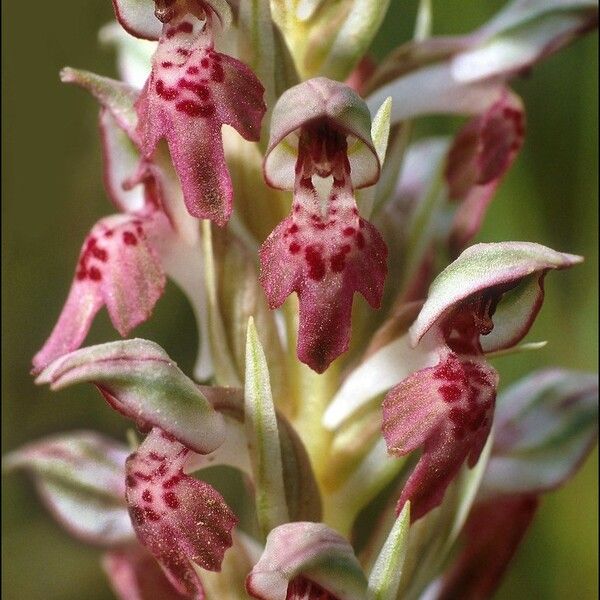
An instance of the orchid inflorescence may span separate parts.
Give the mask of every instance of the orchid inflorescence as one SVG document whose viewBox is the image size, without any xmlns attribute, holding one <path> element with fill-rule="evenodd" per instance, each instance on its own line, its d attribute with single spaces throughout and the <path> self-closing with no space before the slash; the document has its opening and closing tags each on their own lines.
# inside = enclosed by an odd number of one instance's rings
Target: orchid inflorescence
<svg viewBox="0 0 600 600">
<path fill-rule="evenodd" d="M 553 369 L 534 373 L 497 396 L 499 375 L 488 360 L 501 353 L 535 350 L 540 344 L 520 344 L 542 306 L 546 273 L 575 265 L 583 259 L 530 242 L 472 243 L 498 186 L 525 142 L 525 107 L 507 82 L 598 24 L 597 3 L 587 0 L 513 0 L 484 26 L 465 36 L 431 37 L 431 4 L 420 3 L 415 36 L 378 64 L 367 53 L 388 8 L 389 0 L 113 0 L 117 23 L 102 32 L 118 48 L 122 82 L 68 67 L 61 80 L 82 86 L 99 101 L 106 192 L 118 212 L 97 222 L 83 243 L 68 297 L 53 332 L 32 361 L 36 382 L 56 390 L 81 382 L 93 383 L 111 407 L 132 421 L 146 438 L 124 444 L 87 431 L 59 435 L 30 444 L 5 456 L 4 469 L 27 468 L 53 515 L 76 537 L 107 548 L 102 563 L 116 596 L 125 600 L 227 598 L 352 600 L 486 598 L 493 593 L 535 513 L 541 494 L 564 483 L 587 456 L 597 437 L 598 376 Z M 193 378 L 183 373 L 162 348 L 149 340 L 129 339 L 80 348 L 103 305 L 123 338 L 149 317 L 170 278 L 187 294 L 198 324 L 199 348 Z M 244 527 L 216 488 L 201 479 L 204 468 L 225 464 L 243 473 L 248 495 Z M 411 121 L 430 114 L 457 114 L 470 118 L 454 138 L 411 139 Z M 357 522 L 369 521 L 368 535 L 356 536 Z"/>
</svg>

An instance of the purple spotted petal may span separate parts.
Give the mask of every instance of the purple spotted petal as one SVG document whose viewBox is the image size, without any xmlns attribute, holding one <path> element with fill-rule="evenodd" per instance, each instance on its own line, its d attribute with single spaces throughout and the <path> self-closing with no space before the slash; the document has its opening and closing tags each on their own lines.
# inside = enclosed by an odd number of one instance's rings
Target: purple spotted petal
<svg viewBox="0 0 600 600">
<path fill-rule="evenodd" d="M 109 579 L 112 588 L 119 600 L 185 600 L 187 596 L 181 594 L 173 587 L 156 561 L 142 546 L 136 544 L 109 551 L 105 554 L 102 560 L 103 568 Z"/>
<path fill-rule="evenodd" d="M 470 468 L 475 465 L 484 446 L 491 427 L 498 377 L 496 371 L 474 356 L 461 358 L 452 352 L 444 351 L 437 366 L 418 371 L 401 382 L 388 393 L 383 404 L 383 433 L 390 453 L 403 456 L 423 446 L 423 454 L 405 485 L 398 504 L 398 512 L 408 499 L 411 503 L 411 519 L 415 521 L 441 503 L 446 488 L 452 480 L 465 460 Z"/>
<path fill-rule="evenodd" d="M 457 560 L 443 576 L 440 589 L 435 595 L 435 600 L 454 600 L 458 598 L 471 599 L 492 597 L 536 512 L 538 501 L 536 495 L 509 496 L 508 497 L 475 505 L 465 526 L 466 543 Z"/>
<path fill-rule="evenodd" d="M 460 200 L 460 205 L 454 216 L 449 241 L 454 255 L 459 254 L 480 229 L 486 210 L 502 179 L 513 163 L 523 143 L 524 135 L 524 115 L 522 105 L 515 101 L 514 97 L 506 95 L 483 114 L 471 120 L 458 134 L 449 152 L 445 174 L 451 200 Z"/>
<path fill-rule="evenodd" d="M 122 336 L 126 336 L 131 330 L 149 317 L 155 304 L 162 294 L 165 286 L 165 276 L 156 252 L 147 239 L 148 231 L 165 226 L 164 217 L 160 212 L 147 217 L 131 215 L 116 215 L 103 219 L 96 224 L 87 237 L 81 251 L 71 289 L 58 321 L 46 343 L 33 359 L 34 372 L 38 372 L 55 359 L 78 348 L 86 337 L 95 316 L 102 306 L 106 305 L 112 323 Z"/>
<path fill-rule="evenodd" d="M 281 222 L 265 242 L 260 252 L 261 266 L 261 282 L 266 292 L 271 308 L 279 307 L 290 293 L 297 292 L 300 303 L 300 323 L 298 341 L 298 358 L 317 372 L 323 372 L 335 358 L 347 350 L 350 341 L 351 311 L 354 292 L 360 292 L 375 309 L 380 306 L 387 269 L 386 263 L 387 249 L 378 231 L 367 221 L 359 217 L 352 189 L 344 179 L 335 180 L 328 198 L 328 211 L 326 217 L 322 215 L 316 190 L 309 178 L 297 181 L 291 216 Z"/>
<path fill-rule="evenodd" d="M 304 598 L 330 600 L 364 600 L 367 592 L 367 580 L 349 542 L 339 534 L 322 523 L 297 522 L 285 524 L 275 528 L 269 533 L 263 554 L 248 576 L 246 586 L 248 593 L 254 598 L 261 600 L 299 600 Z"/>
<path fill-rule="evenodd" d="M 211 571 L 219 571 L 225 551 L 232 545 L 231 531 L 238 520 L 213 487 L 183 473 L 183 465 L 191 451 L 157 428 L 154 428 L 136 452 L 127 459 L 126 499 L 133 526 L 140 542 L 151 552 L 161 565 L 168 579 L 178 592 L 194 599 L 204 598 L 201 581 L 189 562 Z"/>
<path fill-rule="evenodd" d="M 188 13 L 178 16 L 164 25 L 157 51 L 153 59 L 152 72 L 136 105 L 139 119 L 138 130 L 143 154 L 148 160 L 152 157 L 160 140 L 166 138 L 174 165 L 180 180 L 187 209 L 193 216 L 210 219 L 221 225 L 226 224 L 232 209 L 232 185 L 225 161 L 221 136 L 221 125 L 230 124 L 246 139 L 256 141 L 260 138 L 260 125 L 266 109 L 262 99 L 264 90 L 257 78 L 247 66 L 233 58 L 214 51 L 211 29 L 212 11 L 206 10 L 206 21 Z"/>
<path fill-rule="evenodd" d="M 79 431 L 50 437 L 29 444 L 6 455 L 3 460 L 3 470 L 24 469 L 32 475 L 44 503 L 59 523 L 74 536 L 88 543 L 110 546 L 130 541 L 134 536 L 125 503 L 124 473 L 127 448 L 121 444 L 92 432 Z"/>
</svg>

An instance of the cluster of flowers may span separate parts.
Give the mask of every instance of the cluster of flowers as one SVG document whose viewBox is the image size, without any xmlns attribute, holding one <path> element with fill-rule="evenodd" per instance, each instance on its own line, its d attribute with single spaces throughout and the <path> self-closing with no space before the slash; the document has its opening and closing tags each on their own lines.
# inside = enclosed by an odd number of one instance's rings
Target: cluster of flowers
<svg viewBox="0 0 600 600">
<path fill-rule="evenodd" d="M 469 36 L 431 38 L 429 2 L 421 2 L 415 36 L 378 65 L 366 55 L 390 2 L 362 0 L 112 0 L 121 30 L 111 27 L 103 33 L 117 45 L 124 82 L 73 69 L 63 70 L 62 80 L 82 86 L 99 100 L 106 191 L 119 212 L 96 223 L 83 244 L 69 295 L 54 330 L 33 361 L 37 382 L 58 389 L 84 381 L 95 385 L 109 405 L 133 421 L 146 438 L 130 447 L 87 431 L 37 441 L 4 457 L 5 469 L 28 468 L 52 513 L 78 538 L 108 547 L 102 563 L 117 596 L 125 600 L 227 598 L 352 600 L 410 598 L 486 598 L 493 592 L 534 514 L 540 494 L 563 483 L 587 455 L 597 436 L 597 376 L 555 370 L 535 373 L 496 399 L 499 377 L 487 358 L 499 353 L 533 350 L 537 344 L 520 344 L 541 308 L 546 272 L 576 265 L 582 258 L 524 241 L 468 245 L 479 229 L 494 193 L 522 146 L 525 133 L 524 107 L 506 81 L 597 25 L 597 4 L 583 0 L 516 0 Z M 158 345 L 135 338 L 80 349 L 97 313 L 105 305 L 116 330 L 124 337 L 149 317 L 169 277 L 186 293 L 194 309 L 201 341 L 193 379 L 185 375 Z M 216 489 L 191 474 L 213 465 L 231 465 L 245 474 L 254 517 L 244 532 L 235 529 L 239 519 Z M 467 115 L 471 118 L 453 139 L 433 138 L 410 143 L 412 119 L 434 113 Z M 375 519 L 365 540 L 352 537 L 357 520 Z M 374 518 L 363 510 L 384 496 L 387 507 Z M 358 291 L 372 308 L 352 302 Z"/>
</svg>

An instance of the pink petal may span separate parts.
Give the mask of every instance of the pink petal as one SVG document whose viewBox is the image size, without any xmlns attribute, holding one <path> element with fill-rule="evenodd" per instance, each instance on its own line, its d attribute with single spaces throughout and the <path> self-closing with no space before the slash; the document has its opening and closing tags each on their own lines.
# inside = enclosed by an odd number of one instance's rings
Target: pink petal
<svg viewBox="0 0 600 600">
<path fill-rule="evenodd" d="M 144 39 L 153 40 L 157 40 L 161 31 L 161 23 L 156 17 L 154 13 L 155 6 L 153 1 L 135 0 L 112 0 L 116 18 L 124 29 L 133 36 Z"/>
<path fill-rule="evenodd" d="M 352 184 L 355 189 L 373 185 L 379 178 L 381 165 L 371 137 L 371 118 L 370 113 L 363 99 L 347 85 L 322 77 L 316 77 L 288 89 L 282 94 L 274 108 L 271 121 L 269 145 L 266 152 L 263 166 L 265 179 L 271 187 L 288 190 L 295 189 L 295 173 L 296 153 L 290 151 L 290 147 L 295 148 L 305 127 L 318 122 L 327 122 L 347 136 L 352 146 L 352 151 L 348 157 L 351 172 Z M 373 115 L 381 104 L 374 108 Z"/>
<path fill-rule="evenodd" d="M 586 373 L 556 369 L 549 369 L 533 373 L 506 390 L 499 399 L 495 420 L 494 442 L 489 462 L 486 467 L 479 494 L 486 498 L 504 495 L 538 494 L 561 487 L 578 469 L 596 443 L 598 434 L 598 376 Z"/>
<path fill-rule="evenodd" d="M 336 357 L 347 350 L 350 339 L 351 311 L 354 292 L 360 292 L 375 309 L 380 306 L 387 269 L 387 249 L 378 231 L 358 214 L 347 167 L 338 165 L 333 184 L 327 200 L 327 211 L 324 216 L 319 206 L 319 199 L 310 177 L 311 173 L 300 169 L 297 174 L 292 214 L 279 225 L 264 243 L 260 253 L 261 265 L 261 282 L 266 292 L 271 308 L 279 307 L 290 293 L 297 292 L 300 303 L 300 322 L 298 342 L 298 358 L 318 372 L 323 372 Z"/>
<path fill-rule="evenodd" d="M 303 598 L 315 598 L 349 600 L 364 600 L 367 593 L 367 580 L 349 542 L 339 534 L 322 523 L 302 522 L 294 522 L 278 526 L 269 533 L 264 551 L 246 580 L 247 591 L 254 598 L 261 600 L 287 600 Z M 321 588 L 326 596 L 314 596 Z M 312 595 L 300 596 L 301 591 Z"/>
<path fill-rule="evenodd" d="M 140 542 L 151 552 L 160 563 L 168 579 L 180 593 L 199 599 L 204 597 L 199 577 L 192 567 L 190 560 L 206 570 L 219 571 L 225 551 L 232 545 L 231 531 L 238 520 L 213 487 L 183 473 L 183 465 L 190 451 L 158 428 L 154 428 L 137 451 L 129 457 L 126 467 L 127 477 L 126 498 L 133 525 Z"/>
<path fill-rule="evenodd" d="M 387 395 L 383 404 L 383 433 L 390 453 L 403 456 L 422 446 L 423 453 L 417 465 L 405 485 L 398 504 L 399 511 L 407 500 L 411 500 L 411 520 L 416 520 L 441 503 L 445 490 L 466 459 L 470 468 L 475 465 L 483 448 L 491 427 L 498 377 L 496 371 L 474 356 L 462 358 L 451 352 L 445 352 L 437 366 L 418 371 L 393 388 Z"/>
<path fill-rule="evenodd" d="M 179 16 L 164 25 L 158 48 L 153 60 L 153 70 L 137 103 L 138 131 L 144 156 L 151 158 L 160 139 L 166 138 L 174 165 L 180 179 L 187 208 L 192 216 L 211 219 L 221 226 L 227 222 L 232 209 L 232 185 L 225 161 L 221 136 L 221 125 L 226 124 L 233 126 L 246 139 L 256 141 L 260 138 L 260 124 L 266 110 L 262 97 L 265 89 L 247 66 L 237 60 L 214 51 L 210 24 L 212 12 L 208 11 L 206 22 L 190 14 Z"/>
<path fill-rule="evenodd" d="M 436 600 L 473 599 L 492 598 L 511 559 L 518 547 L 536 511 L 538 504 L 537 496 L 530 495 L 521 495 L 478 504 L 474 507 L 465 526 L 466 536 L 466 544 L 456 562 L 443 577 L 441 590 L 436 594 Z"/>
<path fill-rule="evenodd" d="M 504 242 L 496 243 L 476 244 L 468 248 L 436 278 L 430 287 L 427 300 L 417 319 L 410 330 L 411 340 L 414 346 L 437 323 L 442 322 L 460 304 L 477 297 L 483 297 L 487 292 L 498 297 L 498 289 L 509 289 L 530 276 L 542 277 L 547 270 L 567 268 L 582 261 L 581 257 L 555 251 L 542 245 L 529 242 Z M 521 322 L 513 325 L 523 331 Z"/>
<path fill-rule="evenodd" d="M 106 304 L 112 323 L 121 335 L 125 336 L 136 326 L 149 317 L 156 302 L 162 294 L 165 284 L 165 276 L 156 253 L 146 238 L 146 229 L 161 227 L 164 217 L 156 212 L 152 217 L 137 217 L 133 215 L 117 215 L 103 219 L 96 224 L 87 237 L 81 251 L 74 280 L 65 305 L 57 323 L 49 338 L 33 360 L 34 372 L 38 372 L 55 359 L 78 348 L 84 340 L 99 309 Z"/>
<path fill-rule="evenodd" d="M 114 592 L 120 600 L 185 600 L 187 596 L 181 594 L 173 587 L 152 555 L 141 546 L 137 544 L 110 551 L 105 554 L 102 561 L 103 567 L 109 579 Z"/>
<path fill-rule="evenodd" d="M 135 146 L 127 134 L 120 126 L 108 109 L 101 107 L 99 122 L 103 156 L 103 172 L 105 189 L 109 197 L 117 209 L 122 212 L 130 213 L 143 210 L 146 203 L 145 192 L 141 186 L 132 187 L 124 185 L 138 167 L 139 155 Z"/>
<path fill-rule="evenodd" d="M 460 199 L 461 203 L 455 215 L 450 236 L 450 243 L 454 254 L 458 254 L 478 232 L 489 204 L 504 175 L 508 171 L 523 143 L 524 135 L 524 115 L 522 106 L 513 96 L 505 95 L 482 115 L 473 119 L 459 132 L 449 153 L 445 175 L 448 183 L 450 198 L 456 200 Z"/>
<path fill-rule="evenodd" d="M 85 89 L 91 93 L 105 109 L 111 113 L 117 123 L 128 135 L 132 140 L 137 142 L 136 131 L 137 117 L 134 104 L 138 95 L 138 90 L 123 82 L 97 75 L 93 73 L 66 67 L 60 73 L 61 81 L 65 83 L 72 83 Z"/>
<path fill-rule="evenodd" d="M 141 339 L 131 339 L 82 348 L 59 358 L 42 371 L 36 380 L 36 384 L 50 384 L 52 390 L 58 390 L 74 384 L 87 382 L 95 384 L 110 406 L 134 422 L 141 431 L 148 432 L 154 427 L 160 428 L 189 448 L 201 454 L 213 452 L 223 443 L 225 436 L 224 417 L 214 409 L 195 383 L 185 375 L 163 349 L 156 343 Z"/>
<path fill-rule="evenodd" d="M 17 469 L 27 470 L 33 477 L 42 500 L 57 521 L 73 536 L 87 543 L 109 546 L 130 541 L 134 537 L 125 503 L 125 487 L 124 480 L 125 462 L 128 452 L 126 446 L 92 432 L 79 431 L 53 436 L 37 441 L 10 453 L 4 457 L 2 467 L 5 472 Z"/>
</svg>

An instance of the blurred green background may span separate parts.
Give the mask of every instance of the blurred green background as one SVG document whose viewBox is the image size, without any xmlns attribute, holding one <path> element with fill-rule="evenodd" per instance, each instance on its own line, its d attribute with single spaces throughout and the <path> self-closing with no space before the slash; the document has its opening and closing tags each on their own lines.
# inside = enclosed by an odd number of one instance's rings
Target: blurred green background
<svg viewBox="0 0 600 600">
<path fill-rule="evenodd" d="M 49 433 L 89 427 L 120 438 L 128 426 L 90 388 L 78 387 L 54 394 L 34 386 L 28 372 L 31 358 L 53 327 L 69 286 L 80 244 L 93 222 L 112 210 L 102 189 L 100 149 L 96 126 L 97 106 L 84 92 L 59 84 L 57 71 L 66 64 L 114 76 L 113 54 L 97 46 L 97 29 L 113 17 L 110 0 L 57 2 L 3 2 L 3 157 L 2 254 L 3 346 L 2 412 L 3 452 Z M 534 354 L 495 360 L 505 384 L 535 368 L 552 364 L 582 370 L 597 370 L 598 267 L 597 240 L 598 88 L 597 35 L 592 34 L 538 66 L 531 76 L 513 84 L 524 99 L 528 115 L 528 132 L 525 147 L 494 201 L 479 240 L 531 240 L 587 257 L 583 266 L 548 276 L 546 302 L 528 340 L 549 340 L 548 347 Z M 546 496 L 537 518 L 497 599 L 597 599 L 598 511 L 596 451 L 566 489 Z M 112 597 L 98 564 L 99 551 L 72 540 L 44 513 L 27 478 L 17 475 L 3 479 L 3 566 L 2 591 L 6 600 L 100 600 Z M 182 295 L 170 284 L 150 323 L 140 326 L 135 334 L 157 340 L 186 371 L 191 369 L 196 336 L 191 313 Z M 439 0 L 434 3 L 434 33 L 439 34 L 467 32 L 489 17 L 504 3 L 490 0 Z M 378 55 L 410 37 L 416 2 L 394 0 L 374 49 Z M 105 314 L 100 315 L 87 342 L 95 343 L 116 338 Z M 433 129 L 425 123 L 420 132 Z"/>
</svg>

